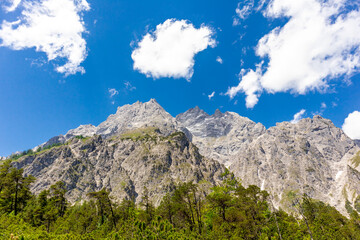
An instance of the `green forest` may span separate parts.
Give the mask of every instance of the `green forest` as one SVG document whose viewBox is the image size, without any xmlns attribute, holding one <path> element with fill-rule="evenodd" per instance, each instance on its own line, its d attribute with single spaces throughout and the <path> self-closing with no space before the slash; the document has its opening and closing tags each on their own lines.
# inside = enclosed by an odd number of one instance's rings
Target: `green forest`
<svg viewBox="0 0 360 240">
<path fill-rule="evenodd" d="M 301 239 L 360 239 L 360 217 L 355 210 L 348 206 L 350 218 L 346 218 L 334 208 L 322 202 L 311 199 L 305 194 L 292 203 L 293 213 L 288 215 L 285 211 L 274 209 L 268 201 L 269 194 L 256 186 L 252 185 L 246 188 L 229 172 L 224 173 L 222 184 L 213 188 L 208 192 L 201 190 L 199 186 L 191 182 L 181 183 L 176 186 L 173 192 L 167 194 L 162 200 L 160 205 L 155 207 L 151 200 L 148 190 L 144 189 L 144 195 L 140 204 L 136 205 L 132 199 L 124 199 L 120 201 L 115 201 L 106 189 L 88 194 L 89 201 L 71 205 L 66 199 L 66 188 L 64 182 L 58 182 L 36 196 L 30 192 L 30 186 L 36 179 L 31 176 L 23 176 L 23 170 L 12 167 L 11 161 L 3 161 L 0 167 L 0 239 L 178 239 Z"/>
</svg>

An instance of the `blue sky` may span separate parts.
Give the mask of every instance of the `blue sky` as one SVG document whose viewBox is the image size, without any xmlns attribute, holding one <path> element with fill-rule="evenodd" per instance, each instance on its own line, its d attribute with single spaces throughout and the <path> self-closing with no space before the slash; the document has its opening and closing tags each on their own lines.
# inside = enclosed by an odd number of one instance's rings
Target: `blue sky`
<svg viewBox="0 0 360 240">
<path fill-rule="evenodd" d="M 353 138 L 360 138 L 360 77 L 359 73 L 360 61 L 360 36 L 355 35 L 360 31 L 360 18 L 359 7 L 356 1 L 330 0 L 324 2 L 316 0 L 228 1 L 159 1 L 42 0 L 10 0 L 1 2 L 0 19 L 0 156 L 5 156 L 17 151 L 31 148 L 82 124 L 99 124 L 119 106 L 138 101 L 146 102 L 153 97 L 173 116 L 197 106 L 211 114 L 218 108 L 222 111 L 232 111 L 270 127 L 279 122 L 293 120 L 296 113 L 298 119 L 319 114 L 332 120 L 340 129 L 347 118 L 346 133 Z"/>
</svg>

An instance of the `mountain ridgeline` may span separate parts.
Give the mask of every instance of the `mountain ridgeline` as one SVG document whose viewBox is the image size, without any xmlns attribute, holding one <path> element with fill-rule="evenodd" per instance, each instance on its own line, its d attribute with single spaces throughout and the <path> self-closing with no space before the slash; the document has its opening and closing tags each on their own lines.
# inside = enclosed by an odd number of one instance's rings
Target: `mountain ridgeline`
<svg viewBox="0 0 360 240">
<path fill-rule="evenodd" d="M 173 191 L 176 184 L 191 181 L 200 185 L 205 193 L 220 183 L 227 167 L 244 186 L 256 185 L 261 189 L 269 192 L 272 206 L 290 211 L 296 198 L 305 194 L 312 198 L 320 200 L 334 207 L 344 215 L 349 216 L 349 209 L 360 211 L 360 147 L 330 121 L 319 116 L 303 119 L 296 123 L 283 122 L 267 129 L 260 123 L 256 123 L 233 112 L 221 113 L 218 109 L 212 116 L 196 107 L 174 117 L 165 111 L 155 100 L 144 103 L 138 102 L 120 107 L 102 123 L 98 126 L 84 125 L 53 138 L 34 149 L 33 153 L 18 157 L 13 163 L 15 167 L 24 169 L 24 176 L 31 175 L 37 178 L 31 186 L 32 193 L 39 193 L 59 181 L 64 182 L 67 189 L 66 197 L 72 203 L 87 200 L 89 192 L 99 191 L 104 188 L 110 191 L 110 195 L 116 199 L 128 199 L 141 202 L 146 191 L 157 207 L 166 193 Z"/>
</svg>

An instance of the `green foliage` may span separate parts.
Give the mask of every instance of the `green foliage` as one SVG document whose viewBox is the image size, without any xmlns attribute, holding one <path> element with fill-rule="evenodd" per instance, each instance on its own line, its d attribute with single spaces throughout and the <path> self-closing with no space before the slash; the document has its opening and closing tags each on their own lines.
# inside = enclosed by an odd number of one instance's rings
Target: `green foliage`
<svg viewBox="0 0 360 240">
<path fill-rule="evenodd" d="M 56 143 L 49 145 L 41 148 L 41 147 L 38 148 L 36 153 L 38 154 L 45 151 L 53 148 L 56 147 L 64 145 L 63 143 Z"/>
<path fill-rule="evenodd" d="M 357 152 L 355 156 L 351 159 L 351 161 L 355 168 L 357 168 L 360 164 L 360 151 L 358 152 Z"/>
<path fill-rule="evenodd" d="M 82 142 L 84 142 L 92 137 L 85 137 L 82 135 L 78 135 L 73 138 L 82 140 Z"/>
<path fill-rule="evenodd" d="M 15 161 L 21 158 L 21 157 L 28 156 L 34 156 L 52 148 L 64 145 L 63 143 L 56 143 L 43 147 L 38 147 L 36 151 L 35 152 L 31 149 L 26 150 L 20 153 L 10 155 L 9 160 L 11 161 Z"/>
<path fill-rule="evenodd" d="M 147 127 L 145 128 L 140 128 L 135 130 L 129 131 L 121 135 L 121 139 L 126 140 L 124 139 L 129 139 L 133 141 L 147 141 L 149 140 L 156 141 L 157 136 L 159 132 L 159 129 L 154 127 Z"/>
<path fill-rule="evenodd" d="M 33 149 L 29 149 L 27 150 L 26 150 L 20 153 L 15 154 L 11 154 L 9 158 L 10 159 L 14 161 L 14 160 L 18 160 L 20 158 L 24 156 L 31 155 L 32 155 L 35 153 L 31 150 Z"/>
<path fill-rule="evenodd" d="M 355 209 L 359 212 L 360 212 L 360 196 L 357 196 L 357 197 L 354 204 Z"/>
<path fill-rule="evenodd" d="M 18 169 L 11 166 L 11 161 L 7 160 L 0 165 L 0 213 L 9 213 L 13 212 L 15 216 L 23 209 L 24 209 L 29 199 L 31 199 L 32 195 L 29 189 L 31 184 L 35 179 L 31 175 L 26 177 L 23 176 L 23 169 Z"/>
<path fill-rule="evenodd" d="M 110 192 L 105 189 L 87 194 L 91 200 L 71 206 L 66 202 L 66 188 L 64 182 L 57 182 L 48 189 L 35 196 L 30 193 L 29 186 L 35 180 L 30 176 L 25 178 L 22 171 L 11 167 L 11 161 L 5 161 L 0 166 L 0 239 L 267 239 L 360 239 L 360 217 L 356 210 L 352 210 L 350 220 L 343 216 L 334 208 L 322 202 L 311 199 L 305 195 L 299 198 L 297 194 L 290 193 L 294 208 L 300 218 L 289 215 L 280 209 L 271 211 L 271 206 L 268 202 L 268 193 L 253 185 L 244 188 L 228 170 L 222 175 L 223 181 L 219 186 L 215 186 L 209 194 L 202 191 L 198 185 L 191 182 L 182 183 L 176 186 L 173 192 L 166 194 L 157 208 L 151 202 L 148 190 L 145 188 L 141 203 L 137 207 L 132 200 L 125 199 L 119 203 L 115 203 L 110 196 Z"/>
</svg>

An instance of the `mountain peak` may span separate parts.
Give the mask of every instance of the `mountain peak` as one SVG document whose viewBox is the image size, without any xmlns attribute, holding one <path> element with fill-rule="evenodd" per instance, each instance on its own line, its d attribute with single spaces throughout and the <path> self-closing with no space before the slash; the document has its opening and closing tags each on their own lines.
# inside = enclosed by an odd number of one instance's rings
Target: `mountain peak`
<svg viewBox="0 0 360 240">
<path fill-rule="evenodd" d="M 223 113 L 218 109 L 216 109 L 214 114 L 212 115 L 215 117 L 222 117 L 223 115 Z"/>
<path fill-rule="evenodd" d="M 155 104 L 159 104 L 156 100 L 155 98 L 151 98 L 147 103 Z"/>
</svg>

